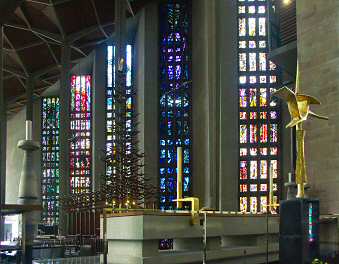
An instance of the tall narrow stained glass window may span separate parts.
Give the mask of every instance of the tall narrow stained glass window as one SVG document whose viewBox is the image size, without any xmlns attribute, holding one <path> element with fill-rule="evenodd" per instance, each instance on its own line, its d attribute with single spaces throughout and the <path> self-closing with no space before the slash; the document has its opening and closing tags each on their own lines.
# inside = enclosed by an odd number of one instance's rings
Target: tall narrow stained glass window
<svg viewBox="0 0 339 264">
<path fill-rule="evenodd" d="M 51 226 L 59 225 L 59 183 L 60 179 L 59 174 L 59 150 L 60 116 L 60 106 L 58 97 L 44 97 L 41 102 L 41 160 L 42 172 L 41 193 L 43 210 L 42 213 L 42 220 L 43 224 Z"/>
<path fill-rule="evenodd" d="M 113 153 L 112 152 L 116 144 L 115 129 L 115 105 L 114 101 L 115 91 L 115 46 L 109 45 L 107 48 L 107 62 L 106 66 L 107 74 L 106 104 L 106 153 L 107 157 L 111 157 Z M 126 96 L 127 94 L 126 106 L 127 112 L 126 116 L 127 120 L 126 125 L 127 126 L 131 127 L 132 117 L 133 98 L 132 83 L 132 46 L 127 44 L 126 49 Z M 114 173 L 114 169 L 111 162 L 106 162 L 106 175 L 110 176 Z"/>
<path fill-rule="evenodd" d="M 268 0 L 238 0 L 238 39 L 239 101 L 240 167 L 239 179 L 240 195 L 240 210 L 254 213 L 259 212 L 266 212 L 268 203 L 269 183 L 270 172 L 273 175 L 274 200 L 278 203 L 279 191 L 279 158 L 280 154 L 279 141 L 280 115 L 279 106 L 276 101 L 270 101 L 271 94 L 276 90 L 278 72 L 275 64 L 268 60 L 268 38 L 267 34 L 268 24 L 268 11 L 267 13 Z"/>
<path fill-rule="evenodd" d="M 75 76 L 75 75 L 71 77 L 71 92 L 70 115 L 71 136 L 70 141 L 70 181 L 71 193 L 83 193 L 91 191 L 91 167 L 92 163 L 91 158 L 91 154 L 92 150 L 91 145 L 91 133 L 92 111 L 91 100 L 92 96 L 91 75 L 85 75 Z"/>
<path fill-rule="evenodd" d="M 176 205 L 172 202 L 176 197 L 176 148 L 180 146 L 183 147 L 183 192 L 184 196 L 189 196 L 191 189 L 191 87 L 191 1 L 177 0 L 170 0 L 160 6 L 160 154 L 160 164 L 159 168 L 160 180 L 159 184 L 160 188 L 160 209 L 174 209 Z"/>
</svg>

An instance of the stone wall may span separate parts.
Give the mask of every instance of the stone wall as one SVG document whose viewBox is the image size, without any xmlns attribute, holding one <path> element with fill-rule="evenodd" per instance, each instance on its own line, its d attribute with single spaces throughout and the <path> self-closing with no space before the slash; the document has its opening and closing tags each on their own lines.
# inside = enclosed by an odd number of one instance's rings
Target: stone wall
<svg viewBox="0 0 339 264">
<path fill-rule="evenodd" d="M 312 120 L 305 125 L 307 131 L 305 146 L 307 155 L 307 165 L 309 181 L 311 186 L 311 196 L 319 197 L 321 204 L 321 213 L 339 213 L 339 142 L 338 138 L 339 118 L 337 112 L 339 109 L 339 0 L 328 0 L 324 1 L 314 0 L 297 0 L 298 55 L 300 63 L 301 77 L 301 89 L 303 93 L 309 94 L 318 97 L 323 104 L 320 106 L 313 106 L 314 111 L 321 114 L 325 114 L 329 116 L 329 121 Z"/>
</svg>

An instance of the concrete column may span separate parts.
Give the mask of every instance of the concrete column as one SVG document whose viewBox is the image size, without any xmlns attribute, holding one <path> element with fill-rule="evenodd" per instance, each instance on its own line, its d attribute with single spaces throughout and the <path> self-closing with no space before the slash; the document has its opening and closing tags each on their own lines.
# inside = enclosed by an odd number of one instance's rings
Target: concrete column
<svg viewBox="0 0 339 264">
<path fill-rule="evenodd" d="M 4 95 L 4 91 L 3 68 L 3 51 L 4 53 L 3 46 L 3 25 L 0 25 L 0 204 L 5 204 L 5 198 L 6 176 L 6 148 L 7 138 L 6 134 L 7 128 L 6 105 Z M 1 216 L 0 221 L 0 239 L 2 240 L 4 236 L 3 230 L 4 224 L 4 220 Z"/>
<path fill-rule="evenodd" d="M 34 158 L 34 152 L 40 148 L 39 142 L 33 141 L 33 133 L 32 129 L 33 115 L 33 103 L 34 79 L 29 76 L 26 87 L 27 100 L 26 111 L 26 139 L 18 141 L 18 147 L 24 151 L 23 162 L 20 180 L 18 199 L 18 204 L 29 205 L 36 205 L 40 203 L 40 173 L 36 171 L 34 165 L 36 161 Z M 23 263 L 31 263 L 32 259 L 32 251 L 33 241 L 37 233 L 37 225 L 40 219 L 40 215 L 39 212 L 29 212 L 22 215 L 22 235 L 23 253 L 24 259 Z"/>
<path fill-rule="evenodd" d="M 234 67 L 237 63 L 237 6 L 236 1 L 210 1 L 198 0 L 193 2 L 193 55 L 192 59 L 193 87 L 192 93 L 193 105 L 193 177 L 194 195 L 200 197 L 202 206 L 225 210 L 236 210 L 238 205 L 238 177 L 239 173 L 238 132 L 238 106 L 237 71 Z"/>
<path fill-rule="evenodd" d="M 124 0 L 119 0 L 115 1 L 115 36 L 116 58 L 115 63 L 115 67 L 118 69 L 119 62 L 122 57 L 126 62 L 125 54 L 126 56 L 126 51 L 125 53 L 126 47 L 126 12 L 127 8 L 126 1 Z M 120 75 L 117 75 L 117 79 L 118 77 Z"/>
<path fill-rule="evenodd" d="M 158 12 L 159 8 L 157 4 L 148 4 L 142 11 L 140 15 L 135 43 L 135 66 L 136 94 L 136 104 L 138 116 L 138 129 L 140 133 L 138 135 L 140 150 L 145 152 L 144 163 L 145 165 L 144 170 L 145 176 L 150 179 L 151 183 L 155 186 L 159 186 L 159 43 Z"/>
<path fill-rule="evenodd" d="M 312 110 L 317 113 L 328 115 L 330 120 L 326 121 L 314 119 L 305 123 L 306 136 L 305 141 L 306 162 L 308 177 L 311 189 L 309 194 L 320 199 L 320 209 L 322 214 L 327 214 L 338 213 L 339 209 L 338 191 L 339 185 L 338 170 L 339 172 L 339 143 L 338 139 L 339 119 L 338 111 L 339 107 L 338 101 L 339 99 L 339 47 L 338 43 L 339 37 L 339 2 L 334 0 L 330 1 L 304 0 L 297 0 L 297 35 L 298 55 L 300 66 L 300 78 L 301 92 L 307 94 L 317 97 L 322 102 L 321 106 L 312 106 Z"/>
<path fill-rule="evenodd" d="M 20 183 L 19 187 L 18 204 L 39 204 L 40 192 L 40 181 L 39 172 L 35 171 L 34 163 L 39 161 L 34 160 L 33 152 L 39 149 L 39 143 L 33 140 L 33 128 L 32 124 L 33 120 L 33 101 L 34 79 L 30 77 L 27 82 L 26 89 L 27 98 L 26 113 L 26 139 L 18 141 L 18 147 L 24 150 L 23 167 L 21 173 Z"/>
<path fill-rule="evenodd" d="M 106 55 L 106 50 L 105 52 L 106 44 L 96 49 L 94 54 L 93 79 L 93 120 L 92 122 L 93 126 L 92 130 L 93 164 L 92 172 L 93 178 L 93 188 L 95 191 L 99 189 L 102 177 L 105 173 L 105 151 L 106 147 L 105 142 L 106 142 L 105 133 L 105 123 L 106 107 L 105 109 L 106 101 L 106 88 L 105 77 L 106 71 L 105 67 Z"/>
<path fill-rule="evenodd" d="M 238 76 L 237 72 L 238 56 L 238 49 L 237 38 L 238 34 L 237 17 L 237 1 L 229 1 L 217 0 L 216 5 L 217 31 L 216 29 L 217 42 L 216 51 L 217 65 L 216 69 L 217 77 L 217 92 L 216 92 L 218 108 L 218 120 L 217 145 L 218 173 L 217 187 L 219 191 L 218 204 L 220 210 L 237 210 L 239 202 L 238 197 L 239 186 L 238 182 L 239 176 L 239 126 L 238 122 L 239 118 L 238 105 L 239 100 L 238 89 Z"/>
<path fill-rule="evenodd" d="M 217 126 L 217 110 L 216 91 L 216 66 L 216 28 L 215 7 L 216 1 L 197 0 L 192 2 L 192 98 L 192 123 L 193 139 L 192 170 L 193 194 L 201 199 L 201 206 L 212 208 L 217 208 L 217 164 L 218 162 L 216 154 Z"/>
<path fill-rule="evenodd" d="M 70 47 L 65 43 L 62 49 L 62 65 L 60 83 L 60 146 L 60 197 L 66 196 L 70 194 L 70 179 L 69 156 L 69 152 L 70 144 L 69 140 L 71 136 L 70 125 L 70 115 L 69 111 L 70 97 Z M 59 233 L 63 235 L 67 234 L 67 220 L 66 214 L 61 205 L 60 207 L 59 212 Z"/>
</svg>

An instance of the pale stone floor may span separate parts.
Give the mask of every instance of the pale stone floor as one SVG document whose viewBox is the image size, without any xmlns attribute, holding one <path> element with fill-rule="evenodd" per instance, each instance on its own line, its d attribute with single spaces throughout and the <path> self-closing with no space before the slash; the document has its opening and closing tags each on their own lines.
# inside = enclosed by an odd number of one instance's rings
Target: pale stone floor
<svg viewBox="0 0 339 264">
<path fill-rule="evenodd" d="M 61 259 L 54 259 L 44 260 L 38 261 L 40 260 L 33 261 L 33 264 L 95 264 L 100 263 L 100 258 L 99 256 L 95 256 L 93 257 L 76 257 Z"/>
</svg>

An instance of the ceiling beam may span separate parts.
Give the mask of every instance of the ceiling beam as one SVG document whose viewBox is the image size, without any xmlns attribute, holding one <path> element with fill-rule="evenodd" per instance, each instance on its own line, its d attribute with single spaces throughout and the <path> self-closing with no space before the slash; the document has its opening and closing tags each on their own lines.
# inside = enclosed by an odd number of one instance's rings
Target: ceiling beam
<svg viewBox="0 0 339 264">
<path fill-rule="evenodd" d="M 63 42 L 63 38 L 58 34 L 53 33 L 43 30 L 35 28 L 30 28 L 19 25 L 13 24 L 4 24 L 5 27 L 12 28 L 20 30 L 29 31 L 38 34 L 43 37 L 51 40 L 57 43 L 62 44 Z"/>
<path fill-rule="evenodd" d="M 98 31 L 98 26 L 93 26 L 86 28 L 77 32 L 70 34 L 67 38 L 69 42 L 69 43 L 73 43 L 78 40 L 94 32 Z M 110 26 L 115 24 L 114 22 L 110 22 L 100 25 L 103 27 Z"/>
<path fill-rule="evenodd" d="M 49 0 L 50 6 L 52 8 L 48 9 L 51 10 L 51 14 L 48 17 L 56 26 L 59 30 L 59 31 L 63 38 L 65 38 L 66 34 L 64 29 L 61 23 L 60 18 L 57 13 L 54 2 L 55 3 L 56 1 L 54 0 Z"/>
<path fill-rule="evenodd" d="M 59 5 L 73 1 L 74 0 L 55 0 L 54 3 L 55 6 Z"/>
<path fill-rule="evenodd" d="M 18 52 L 31 48 L 38 46 L 44 45 L 45 43 L 45 41 L 34 41 L 36 42 L 29 43 L 27 44 L 16 48 L 17 53 Z M 12 52 L 15 50 L 11 49 L 5 48 L 3 49 L 7 52 Z M 49 44 L 53 44 L 53 42 L 47 41 Z"/>
<path fill-rule="evenodd" d="M 73 45 L 70 45 L 70 48 L 76 51 L 82 55 L 84 57 L 88 56 L 87 55 L 86 53 L 81 50 L 82 49 Z"/>
<path fill-rule="evenodd" d="M 28 17 L 24 9 L 20 6 L 16 11 L 17 15 L 24 21 L 27 27 L 31 30 L 33 34 L 42 40 L 46 45 L 48 49 L 51 56 L 57 65 L 59 62 L 55 54 L 48 41 L 47 41 L 42 37 L 38 34 L 33 32 L 35 31 L 32 30 L 32 25 L 29 18 Z"/>
<path fill-rule="evenodd" d="M 61 65 L 60 64 L 56 65 L 53 64 L 53 65 L 48 66 L 41 70 L 37 71 L 36 72 L 32 74 L 35 78 L 39 78 L 44 75 L 49 73 L 50 72 L 58 70 L 60 70 Z"/>
<path fill-rule="evenodd" d="M 35 3 L 33 4 L 38 4 L 46 6 L 50 6 L 50 4 L 48 3 L 35 0 L 25 0 L 26 2 Z"/>
<path fill-rule="evenodd" d="M 10 98 L 7 102 L 8 107 L 10 107 L 12 105 L 17 103 L 17 102 L 25 104 L 26 100 L 27 100 L 26 95 L 27 94 L 24 94 Z M 38 93 L 36 92 L 41 92 L 51 86 L 49 85 L 45 86 L 39 88 L 36 88 L 34 94 L 33 94 L 35 97 L 39 97 L 42 96 Z"/>
<path fill-rule="evenodd" d="M 19 55 L 15 48 L 11 42 L 8 38 L 4 32 L 4 38 L 8 44 L 11 48 L 13 52 L 9 54 L 13 54 L 14 59 L 15 59 L 20 66 L 24 72 L 27 77 L 29 75 L 28 72 L 28 71 L 22 60 Z"/>
<path fill-rule="evenodd" d="M 41 78 L 42 76 L 54 71 L 59 70 L 60 70 L 61 66 L 62 65 L 53 65 L 55 64 L 48 66 L 41 70 L 37 71 L 31 74 L 36 78 Z M 76 64 L 80 62 L 81 60 L 81 58 L 77 59 L 71 61 L 72 64 Z"/>
<path fill-rule="evenodd" d="M 62 45 L 64 44 L 64 41 L 60 35 L 52 33 L 39 29 L 35 28 L 31 28 L 28 26 L 25 27 L 20 25 L 10 24 L 4 24 L 5 27 L 13 28 L 15 29 L 29 31 L 33 33 L 33 34 L 37 34 L 39 37 L 44 37 L 51 40 L 55 42 L 55 44 Z M 95 26 L 80 31 L 73 34 L 69 37 L 72 41 L 70 42 L 73 42 L 99 29 Z M 71 48 L 84 56 L 88 55 L 85 53 L 79 48 L 71 44 Z M 47 41 L 46 43 L 51 43 Z M 111 24 L 113 23 L 109 23 L 107 24 Z M 45 38 L 44 41 L 46 41 Z"/>
<path fill-rule="evenodd" d="M 27 91 L 27 86 L 26 85 L 20 77 L 16 76 L 15 75 L 16 78 L 24 89 L 25 90 Z"/>
<path fill-rule="evenodd" d="M 48 85 L 48 86 L 52 86 L 53 84 L 53 83 L 46 80 L 45 79 L 41 79 L 40 81 Z"/>
<path fill-rule="evenodd" d="M 131 5 L 130 1 L 128 0 L 126 0 L 127 2 L 128 9 L 132 16 L 133 16 L 134 18 L 135 14 Z"/>
<path fill-rule="evenodd" d="M 5 66 L 3 70 L 5 70 L 3 71 L 11 74 L 15 76 L 19 76 L 21 78 L 25 79 L 28 77 L 24 75 L 26 74 L 16 69 L 9 66 Z M 5 79 L 7 79 L 6 77 Z"/>
<path fill-rule="evenodd" d="M 108 35 L 105 31 L 101 24 L 99 14 L 98 14 L 96 6 L 94 0 L 90 0 L 90 1 L 92 5 L 93 10 L 95 15 L 98 26 L 101 31 L 106 38 L 106 39 L 110 37 Z"/>
<path fill-rule="evenodd" d="M 15 75 L 11 73 L 7 74 L 9 75 L 4 76 L 3 80 L 6 81 L 4 80 L 8 80 L 16 77 L 15 76 Z M 4 71 L 5 72 L 6 72 L 5 68 Z"/>
<path fill-rule="evenodd" d="M 90 42 L 86 42 L 86 43 L 80 45 L 79 48 L 85 48 L 91 46 L 96 46 L 101 44 L 107 40 L 106 38 L 102 38 L 100 39 L 94 40 Z"/>
<path fill-rule="evenodd" d="M 0 24 L 3 24 L 14 11 L 23 1 L 24 0 L 1 0 L 0 3 Z"/>
<path fill-rule="evenodd" d="M 27 49 L 38 46 L 42 45 L 46 42 L 42 41 L 34 41 L 36 42 L 29 43 L 25 45 L 18 47 L 16 49 L 17 52 L 22 51 L 26 49 Z"/>
</svg>

